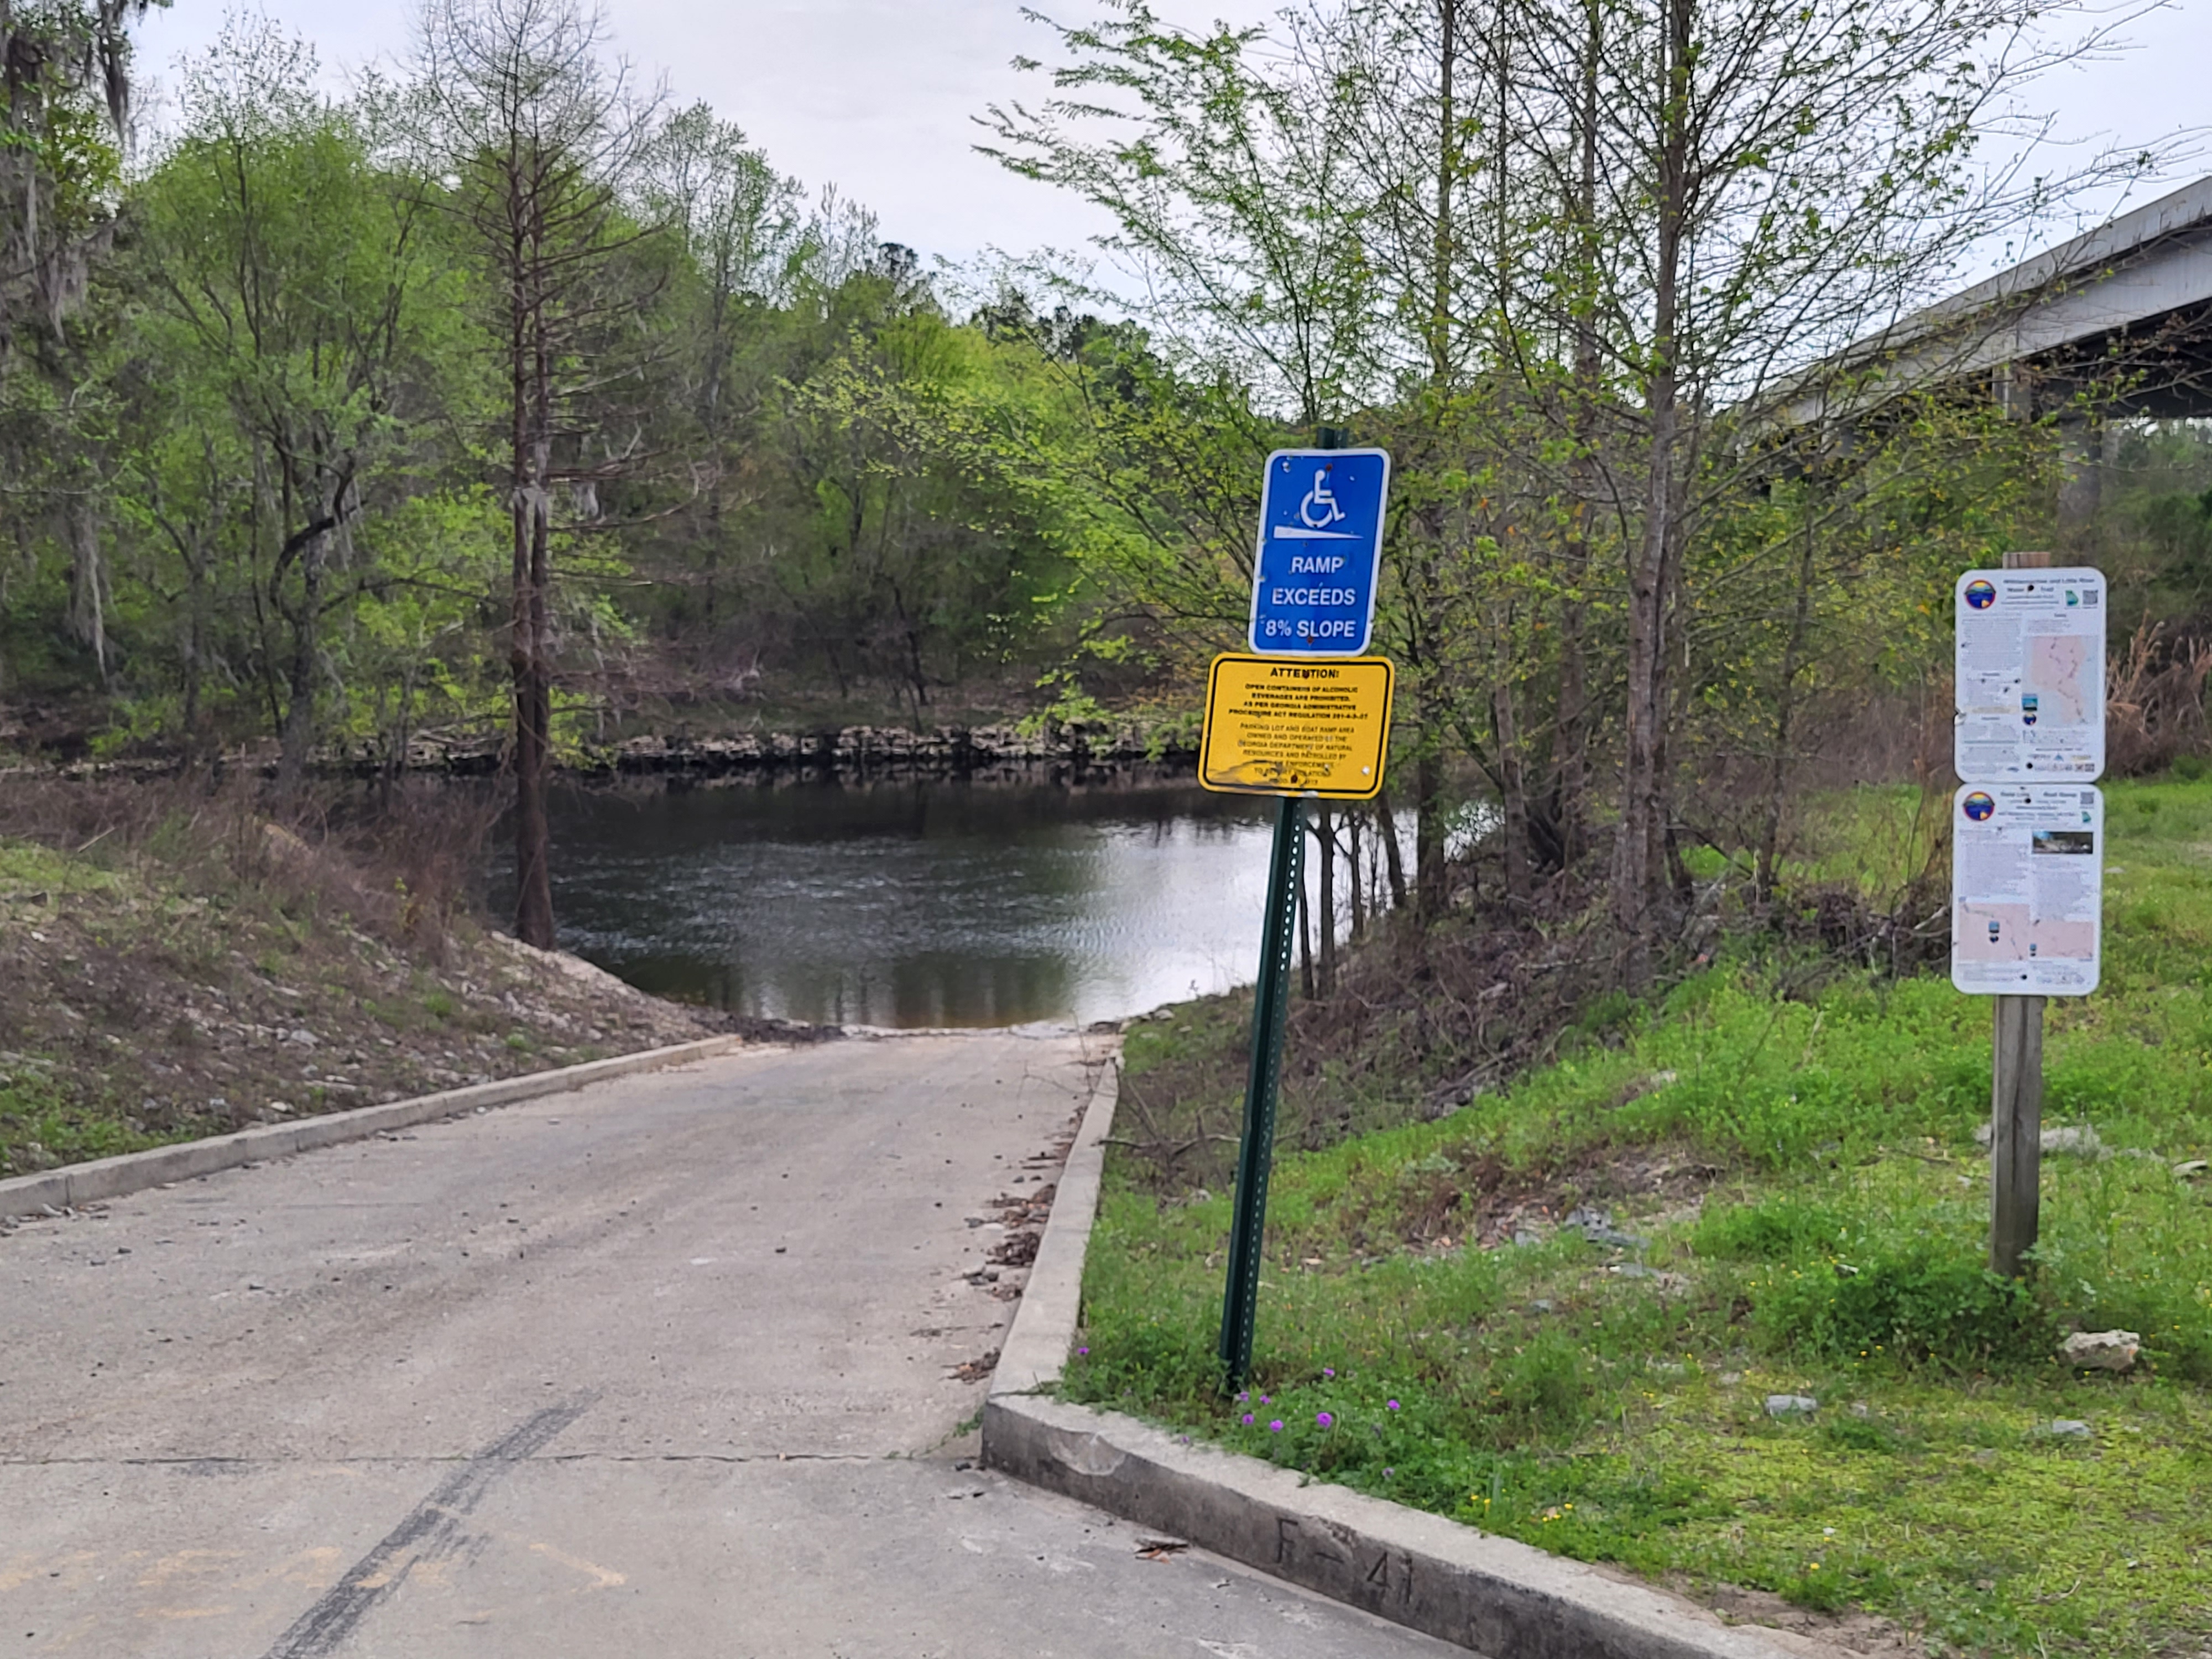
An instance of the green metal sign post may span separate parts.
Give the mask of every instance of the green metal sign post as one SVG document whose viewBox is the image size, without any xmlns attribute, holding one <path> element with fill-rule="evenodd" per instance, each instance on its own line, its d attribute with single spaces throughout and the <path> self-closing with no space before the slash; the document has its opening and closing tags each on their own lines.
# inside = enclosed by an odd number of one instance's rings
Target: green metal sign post
<svg viewBox="0 0 2212 1659">
<path fill-rule="evenodd" d="M 1285 794 L 1278 801 L 1258 978 L 1255 987 L 1249 1062 L 1229 1246 L 1227 1275 L 1218 1352 L 1229 1390 L 1243 1387 L 1251 1364 L 1263 1248 L 1266 1206 L 1277 1115 L 1289 988 L 1304 854 L 1304 802 L 1297 794 Z M 1340 428 L 1319 428 L 1315 447 L 1327 452 L 1344 449 L 1346 435 Z M 1263 579 L 1267 540 L 1263 501 L 1262 553 L 1255 566 L 1255 587 Z M 1374 533 L 1379 543 L 1381 530 L 1378 504 Z M 1365 648 L 1364 634 L 1350 651 Z"/>
<path fill-rule="evenodd" d="M 1255 989 L 1249 1066 L 1236 1184 L 1219 1353 L 1230 1389 L 1241 1388 L 1250 1369 L 1262 1254 L 1267 1192 L 1272 1162 L 1292 951 L 1304 858 L 1303 801 L 1287 795 L 1278 802 L 1259 974 Z"/>
</svg>

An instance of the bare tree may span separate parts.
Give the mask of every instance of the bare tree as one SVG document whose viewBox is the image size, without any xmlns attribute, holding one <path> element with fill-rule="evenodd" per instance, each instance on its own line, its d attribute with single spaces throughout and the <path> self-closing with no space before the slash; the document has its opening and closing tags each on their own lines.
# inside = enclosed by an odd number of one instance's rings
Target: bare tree
<svg viewBox="0 0 2212 1659">
<path fill-rule="evenodd" d="M 1929 299 L 1976 246 L 2133 161 L 2101 156 L 2058 179 L 1980 161 L 1976 146 L 1992 137 L 2033 141 L 2042 125 L 2021 116 L 2017 96 L 2025 82 L 2108 36 L 2121 14 L 2013 0 L 1936 6 L 1910 0 L 1524 0 L 1515 10 L 1522 104 L 1512 125 L 1533 136 L 1516 164 L 1542 178 L 1582 247 L 1547 301 L 1528 284 L 1518 298 L 1572 343 L 1577 388 L 1609 384 L 1629 441 L 1610 446 L 1601 497 L 1620 503 L 1626 621 L 1620 827 L 1613 848 L 1611 909 L 1629 945 L 1628 977 L 1640 981 L 1668 911 L 1674 813 L 1668 739 L 1686 688 L 1669 671 L 1677 658 L 1686 556 L 1707 507 L 1747 483 L 1735 435 L 1758 430 L 1783 394 L 1803 398 L 1805 367 Z M 2051 26 L 2067 13 L 2093 18 L 2086 40 L 2065 41 Z"/>
<path fill-rule="evenodd" d="M 718 623 L 729 508 L 744 501 L 739 441 L 758 410 L 739 405 L 742 383 L 736 371 L 750 309 L 787 300 L 799 262 L 807 251 L 798 181 L 778 174 L 736 125 L 717 119 L 706 105 L 696 105 L 678 112 L 665 124 L 650 151 L 642 196 L 656 217 L 669 224 L 690 255 L 695 276 L 678 291 L 673 309 L 687 337 L 678 346 L 678 374 L 690 420 L 696 499 L 690 530 L 702 562 L 702 611 L 710 636 Z"/>
<path fill-rule="evenodd" d="M 606 60 L 603 16 L 582 0 L 429 0 L 420 19 L 417 55 L 426 162 L 438 198 L 460 219 L 486 269 L 506 362 L 505 478 L 512 527 L 510 663 L 514 714 L 516 937 L 544 949 L 555 945 L 547 792 L 551 755 L 555 642 L 553 557 L 556 492 L 562 487 L 583 519 L 597 517 L 597 485 L 634 459 L 620 443 L 593 446 L 590 406 L 621 369 L 603 348 L 636 297 L 621 281 L 626 252 L 653 231 L 626 208 L 625 194 L 650 146 L 656 98 L 639 95 L 625 67 Z"/>
</svg>

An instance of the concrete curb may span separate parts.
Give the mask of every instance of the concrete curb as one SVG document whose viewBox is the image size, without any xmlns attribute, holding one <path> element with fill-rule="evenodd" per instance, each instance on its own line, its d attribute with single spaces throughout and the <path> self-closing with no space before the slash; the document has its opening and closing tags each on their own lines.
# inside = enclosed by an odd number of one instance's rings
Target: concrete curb
<svg viewBox="0 0 2212 1659">
<path fill-rule="evenodd" d="M 1043 1393 L 1059 1381 L 1079 1321 L 1082 1267 L 1095 1218 L 1115 1097 L 1110 1083 L 1091 1103 L 1062 1173 L 1039 1250 L 982 1413 L 985 1465 L 1192 1543 L 1382 1617 L 1498 1659 L 1804 1659 L 1839 1651 L 1790 1633 L 1728 1625 L 1690 1601 L 1428 1514 L 1306 1478 L 1260 1460 L 1191 1443 L 1127 1416 L 1060 1402 Z"/>
<path fill-rule="evenodd" d="M 738 1036 L 719 1036 L 395 1102 L 273 1124 L 0 1181 L 0 1218 L 59 1211 L 253 1163 L 346 1142 L 497 1105 L 575 1090 L 599 1082 L 719 1055 L 742 1045 Z"/>
<path fill-rule="evenodd" d="M 1118 1094 L 1119 1060 L 1103 1071 L 1061 1169 L 1039 1248 L 995 1369 L 987 1400 L 983 1429 L 985 1461 L 992 1462 L 992 1408 L 1002 1397 L 1017 1398 L 1051 1388 L 1062 1374 L 1079 1317 L 1082 1279 L 1090 1237 L 1098 1208 L 1106 1138 L 1110 1134 Z M 1009 1465 L 1009 1472 L 1029 1478 Z"/>
</svg>

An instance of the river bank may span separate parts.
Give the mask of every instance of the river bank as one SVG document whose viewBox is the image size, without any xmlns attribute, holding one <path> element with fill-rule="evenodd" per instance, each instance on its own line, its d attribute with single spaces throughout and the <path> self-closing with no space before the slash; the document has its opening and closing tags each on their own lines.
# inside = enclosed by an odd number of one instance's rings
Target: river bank
<svg viewBox="0 0 2212 1659">
<path fill-rule="evenodd" d="M 670 778 L 939 776 L 982 781 L 1080 783 L 1190 772 L 1197 734 L 1188 720 L 1131 717 L 1106 721 L 949 725 L 922 730 L 882 725 L 826 726 L 777 730 L 673 730 L 605 741 L 565 743 L 556 753 L 556 769 L 562 776 L 587 781 L 626 777 Z M 414 738 L 397 769 L 386 748 L 374 741 L 326 745 L 315 753 L 311 769 L 326 778 L 376 779 L 394 774 L 477 779 L 498 775 L 506 765 L 504 734 Z M 167 751 L 100 756 L 75 746 L 40 749 L 0 768 L 0 780 L 53 776 L 76 780 L 171 775 L 185 767 L 185 757 Z M 226 749 L 204 763 L 216 770 L 273 776 L 276 763 L 276 745 L 267 742 Z"/>
<path fill-rule="evenodd" d="M 166 785 L 16 784 L 0 825 L 0 1175 L 19 1174 L 270 1121 L 414 1096 L 736 1030 L 776 1034 L 781 1027 L 648 996 L 574 957 L 535 951 L 489 930 L 464 898 L 471 824 L 426 808 L 395 825 L 383 857 L 368 856 L 335 835 L 313 841 L 260 817 L 242 791 L 214 797 Z"/>
<path fill-rule="evenodd" d="M 2212 1538 L 2199 1502 L 2212 1449 L 2212 1093 L 2204 1061 L 2212 1021 L 2211 781 L 2176 779 L 2110 783 L 2104 984 L 2091 998 L 2053 1000 L 2045 1016 L 2042 1241 L 2027 1285 L 1986 1273 L 1990 1011 L 1934 972 L 1888 974 L 1748 933 L 1720 939 L 1662 999 L 1588 1020 L 1455 1111 L 1386 1045 L 1370 1045 L 1315 1090 L 1346 1121 L 1287 1103 L 1273 1179 L 1255 1364 L 1246 1394 L 1223 1399 L 1213 1358 L 1230 1209 L 1220 1135 L 1243 1081 L 1248 1004 L 1221 998 L 1140 1024 L 1125 1042 L 1121 1118 L 1085 1283 L 1085 1329 L 1067 1392 L 1278 1463 L 1580 1559 L 1614 1563 L 1762 1621 L 1786 1619 L 1871 1653 L 2134 1658 L 2198 1652 L 2212 1638 Z M 1881 791 L 1835 797 L 1808 828 L 1808 859 L 1829 875 L 1866 872 L 1887 842 Z M 2129 1331 L 2124 1370 L 2068 1364 L 2066 1334 Z M 1364 1133 L 1354 1108 L 1395 1101 L 1396 1120 Z"/>
<path fill-rule="evenodd" d="M 490 779 L 422 780 L 394 790 L 319 783 L 280 810 L 251 776 L 19 778 L 0 787 L 0 1154 L 15 1174 L 299 1115 L 366 1104 L 723 1032 L 783 1036 L 851 1026 L 929 1028 L 1109 1022 L 1244 976 L 1267 866 L 1267 827 L 1247 801 L 1146 781 L 1133 767 L 1073 782 L 908 775 L 681 774 L 571 779 L 551 791 L 556 908 L 566 958 L 526 951 L 490 927 L 511 909 L 511 861 L 497 835 L 503 793 Z"/>
</svg>

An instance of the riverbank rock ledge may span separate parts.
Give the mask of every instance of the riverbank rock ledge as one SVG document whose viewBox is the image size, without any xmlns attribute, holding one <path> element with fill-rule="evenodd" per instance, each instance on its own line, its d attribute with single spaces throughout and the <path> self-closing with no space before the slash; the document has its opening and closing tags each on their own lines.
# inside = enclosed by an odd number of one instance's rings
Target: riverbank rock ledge
<svg viewBox="0 0 2212 1659">
<path fill-rule="evenodd" d="M 1115 768 L 1165 757 L 1179 751 L 1137 722 L 1053 724 L 1033 731 L 1009 724 L 916 731 L 902 727 L 852 726 L 817 732 L 745 732 L 716 736 L 646 735 L 586 752 L 573 769 L 629 774 L 690 773 L 707 775 L 783 769 L 838 771 L 914 770 L 960 774 L 1066 766 Z"/>
<path fill-rule="evenodd" d="M 929 730 L 860 726 L 817 731 L 650 734 L 609 743 L 586 743 L 559 757 L 557 769 L 571 776 L 653 775 L 693 778 L 808 773 L 844 776 L 901 773 L 1059 782 L 1127 775 L 1136 781 L 1152 781 L 1146 769 L 1182 775 L 1194 755 L 1194 735 L 1175 723 L 1123 720 L 939 727 Z M 460 738 L 415 737 L 407 744 L 404 771 L 465 777 L 492 775 L 501 770 L 506 752 L 500 735 L 478 733 Z M 0 764 L 0 778 L 52 775 L 76 779 L 167 776 L 183 763 L 176 755 L 150 754 L 106 759 L 40 760 Z M 386 772 L 384 746 L 370 740 L 320 748 L 311 763 L 322 775 L 374 778 Z M 273 776 L 278 761 L 273 744 L 225 753 L 218 765 Z"/>
</svg>

